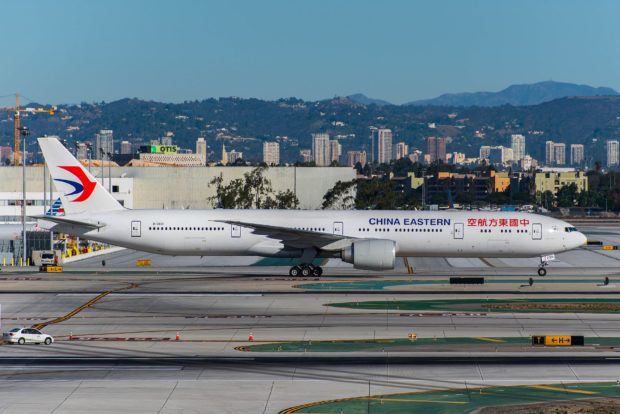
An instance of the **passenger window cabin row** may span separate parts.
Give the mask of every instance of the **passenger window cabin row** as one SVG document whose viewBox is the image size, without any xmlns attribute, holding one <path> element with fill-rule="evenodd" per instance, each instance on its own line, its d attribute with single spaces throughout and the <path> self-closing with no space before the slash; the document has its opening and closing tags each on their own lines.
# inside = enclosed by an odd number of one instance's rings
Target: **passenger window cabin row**
<svg viewBox="0 0 620 414">
<path fill-rule="evenodd" d="M 148 228 L 148 229 L 152 231 L 219 231 L 224 230 L 224 227 L 168 227 L 152 226 Z"/>
</svg>

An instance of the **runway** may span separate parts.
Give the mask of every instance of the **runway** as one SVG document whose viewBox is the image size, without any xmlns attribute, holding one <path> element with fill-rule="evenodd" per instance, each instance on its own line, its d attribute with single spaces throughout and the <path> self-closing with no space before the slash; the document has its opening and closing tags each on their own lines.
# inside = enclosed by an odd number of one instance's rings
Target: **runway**
<svg viewBox="0 0 620 414">
<path fill-rule="evenodd" d="M 177 413 L 181 412 L 230 413 L 276 413 L 288 407 L 319 400 L 364 395 L 499 385 L 554 383 L 582 381 L 617 381 L 618 375 L 617 366 L 593 364 L 520 364 L 516 365 L 467 363 L 461 364 L 319 364 L 303 365 L 270 363 L 266 364 L 240 361 L 236 363 L 212 363 L 199 366 L 171 364 L 164 366 L 118 364 L 112 367 L 93 364 L 64 365 L 33 368 L 29 366 L 2 367 L 2 386 L 0 390 L 0 404 L 4 412 L 57 412 L 61 413 L 102 412 Z"/>
<path fill-rule="evenodd" d="M 185 263 L 143 269 L 131 265 L 141 253 L 123 251 L 108 256 L 105 268 L 95 262 L 74 263 L 59 275 L 4 269 L 0 274 L 0 300 L 3 331 L 14 326 L 40 326 L 58 341 L 52 345 L 0 346 L 0 412 L 70 413 L 116 411 L 177 413 L 181 412 L 230 413 L 277 413 L 297 405 L 338 398 L 391 393 L 497 385 L 544 384 L 590 381 L 616 381 L 620 379 L 620 313 L 608 311 L 620 300 L 620 267 L 613 256 L 614 266 L 597 266 L 579 259 L 601 254 L 582 250 L 574 256 L 560 256 L 561 265 L 552 265 L 543 284 L 537 276 L 532 287 L 527 282 L 534 268 L 504 261 L 467 262 L 449 259 L 410 259 L 417 268 L 412 276 L 404 266 L 388 273 L 358 272 L 344 266 L 328 267 L 325 278 L 297 280 L 286 276 L 286 267 L 217 263 L 207 266 Z M 435 346 L 316 351 L 304 348 L 243 353 L 238 347 L 289 342 L 314 343 L 318 341 L 404 341 L 413 332 Z M 564 299 L 582 306 L 579 311 L 526 311 L 458 308 L 464 299 L 477 301 L 522 300 L 530 298 L 542 302 Z M 585 347 L 557 348 L 528 346 L 530 335 L 584 335 L 587 339 Z M 381 309 L 333 307 L 335 303 L 374 302 L 414 303 L 411 309 Z M 485 276 L 485 285 L 449 285 L 449 276 Z M 602 300 L 606 305 L 589 308 L 578 303 L 587 299 Z M 450 344 L 459 338 L 469 338 L 472 343 L 460 348 Z M 448 304 L 446 309 L 421 306 L 430 301 Z M 493 345 L 496 339 L 511 338 L 510 346 Z"/>
</svg>

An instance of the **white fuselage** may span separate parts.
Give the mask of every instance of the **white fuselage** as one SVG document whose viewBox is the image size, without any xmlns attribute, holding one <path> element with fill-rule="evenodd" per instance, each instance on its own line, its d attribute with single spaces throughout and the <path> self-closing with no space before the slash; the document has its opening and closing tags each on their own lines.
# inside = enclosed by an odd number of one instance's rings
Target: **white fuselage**
<svg viewBox="0 0 620 414">
<path fill-rule="evenodd" d="M 387 239 L 396 241 L 396 256 L 493 257 L 532 257 L 557 253 L 576 248 L 586 243 L 586 237 L 567 223 L 550 217 L 518 212 L 452 211 L 357 211 L 257 210 L 126 210 L 84 215 L 72 215 L 66 217 L 99 221 L 104 226 L 96 230 L 81 232 L 63 224 L 65 231 L 85 238 L 143 251 L 169 255 L 220 256 L 242 256 L 301 257 L 301 249 L 287 248 L 278 240 L 255 232 L 250 228 L 224 223 L 220 221 L 248 222 L 339 235 L 359 239 Z M 335 252 L 319 252 L 319 257 L 339 257 Z"/>
</svg>

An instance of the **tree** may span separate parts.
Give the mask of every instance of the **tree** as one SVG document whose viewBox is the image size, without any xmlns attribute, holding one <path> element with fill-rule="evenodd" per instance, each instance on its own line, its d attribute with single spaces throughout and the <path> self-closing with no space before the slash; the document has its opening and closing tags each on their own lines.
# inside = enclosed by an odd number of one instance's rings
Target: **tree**
<svg viewBox="0 0 620 414">
<path fill-rule="evenodd" d="M 273 192 L 270 180 L 265 177 L 264 174 L 268 167 L 260 166 L 244 174 L 243 178 L 231 180 L 228 184 L 224 184 L 222 175 L 211 180 L 209 186 L 215 186 L 216 194 L 209 199 L 215 207 L 227 209 L 251 209 L 255 208 L 274 209 L 294 209 L 299 207 L 299 201 L 294 193 L 290 190 L 278 192 L 273 196 Z"/>
<path fill-rule="evenodd" d="M 544 193 L 538 192 L 537 193 L 537 200 L 539 200 L 539 204 L 543 207 L 547 209 L 551 209 L 555 208 L 556 198 L 552 191 L 546 190 L 548 191 L 542 192 Z"/>
<path fill-rule="evenodd" d="M 268 167 L 259 166 L 255 168 L 250 172 L 244 174 L 244 183 L 243 190 L 246 195 L 246 204 L 240 208 L 247 208 L 245 209 L 254 208 L 266 208 L 262 204 L 268 200 L 270 192 L 272 192 L 271 181 L 266 178 L 264 174 Z"/>
<path fill-rule="evenodd" d="M 322 209 L 331 209 L 344 210 L 353 209 L 355 205 L 355 189 L 357 185 L 357 180 L 345 181 L 347 182 L 339 181 L 323 196 Z"/>
<path fill-rule="evenodd" d="M 405 205 L 403 201 L 404 197 L 403 193 L 395 191 L 394 184 L 389 179 L 381 178 L 374 178 L 366 180 L 359 180 L 358 183 L 355 204 L 357 209 L 366 209 L 387 210 L 402 209 Z"/>
<path fill-rule="evenodd" d="M 602 162 L 598 160 L 596 161 L 595 162 L 595 171 L 598 175 L 599 174 L 602 172 Z"/>
<path fill-rule="evenodd" d="M 242 199 L 243 193 L 243 180 L 239 179 L 232 180 L 226 185 L 223 184 L 223 176 L 221 175 L 211 180 L 209 186 L 215 186 L 216 194 L 209 199 L 216 208 L 232 209 L 239 208 L 243 204 L 245 204 Z"/>
<path fill-rule="evenodd" d="M 294 193 L 290 189 L 285 191 L 277 193 L 275 197 L 275 208 L 280 209 L 297 209 L 299 205 L 299 201 Z"/>
<path fill-rule="evenodd" d="M 570 185 L 565 185 L 561 187 L 558 191 L 557 196 L 557 203 L 558 207 L 572 207 L 576 205 L 578 196 L 578 191 L 577 187 L 575 183 L 571 183 Z"/>
</svg>

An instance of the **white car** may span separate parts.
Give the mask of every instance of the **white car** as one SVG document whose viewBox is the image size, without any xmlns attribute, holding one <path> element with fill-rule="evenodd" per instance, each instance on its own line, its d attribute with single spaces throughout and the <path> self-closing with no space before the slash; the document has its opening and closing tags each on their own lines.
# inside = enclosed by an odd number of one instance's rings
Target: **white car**
<svg viewBox="0 0 620 414">
<path fill-rule="evenodd" d="M 15 328 L 7 332 L 3 333 L 3 340 L 10 344 L 16 343 L 20 344 L 30 343 L 50 345 L 54 341 L 52 336 L 43 333 L 36 329 L 32 328 Z"/>
</svg>

